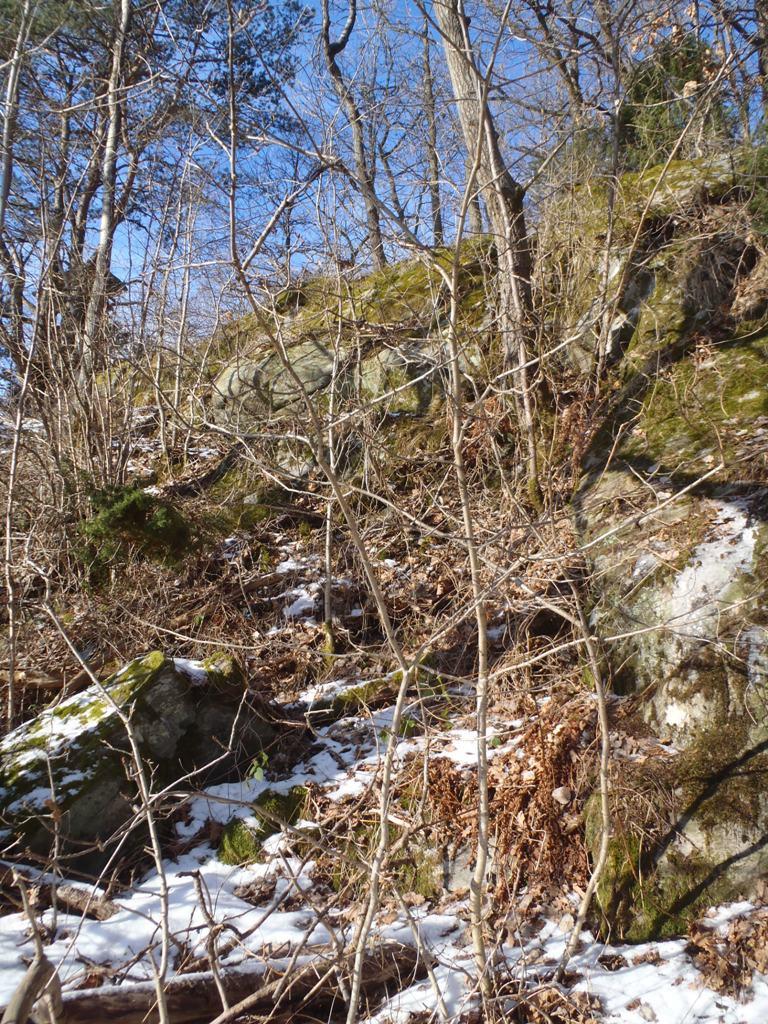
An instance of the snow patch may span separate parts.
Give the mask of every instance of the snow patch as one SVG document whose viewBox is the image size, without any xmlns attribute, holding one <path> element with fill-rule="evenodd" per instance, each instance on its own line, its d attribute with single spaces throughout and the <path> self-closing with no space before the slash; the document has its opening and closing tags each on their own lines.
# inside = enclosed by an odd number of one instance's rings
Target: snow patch
<svg viewBox="0 0 768 1024">
<path fill-rule="evenodd" d="M 195 683 L 199 684 L 206 683 L 208 676 L 208 672 L 201 662 L 182 658 L 174 658 L 173 662 L 175 669 L 185 675 Z"/>
<path fill-rule="evenodd" d="M 754 561 L 757 532 L 756 526 L 750 526 L 747 505 L 742 502 L 716 502 L 717 514 L 713 527 L 717 535 L 697 546 L 690 558 L 688 564 L 675 578 L 672 592 L 667 603 L 668 625 L 680 634 L 690 636 L 715 636 L 718 618 L 728 603 L 728 593 L 737 577 L 749 571 Z"/>
</svg>

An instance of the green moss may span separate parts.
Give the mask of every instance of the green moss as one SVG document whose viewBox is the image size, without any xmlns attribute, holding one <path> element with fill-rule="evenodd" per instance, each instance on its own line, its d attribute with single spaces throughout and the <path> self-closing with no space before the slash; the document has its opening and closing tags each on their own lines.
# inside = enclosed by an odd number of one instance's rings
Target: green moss
<svg viewBox="0 0 768 1024">
<path fill-rule="evenodd" d="M 678 214 L 682 208 L 690 208 L 696 200 L 706 196 L 711 200 L 721 199 L 734 187 L 738 172 L 730 156 L 719 156 L 711 158 L 677 160 L 653 166 L 642 171 L 622 175 L 620 185 L 620 199 L 629 217 L 645 210 L 649 203 L 652 214 L 658 216 Z"/>
<path fill-rule="evenodd" d="M 668 877 L 659 877 L 653 870 L 652 848 L 642 830 L 629 827 L 614 807 L 612 814 L 612 831 L 606 862 L 596 890 L 596 900 L 600 930 L 604 937 L 613 941 L 644 942 L 685 933 L 693 916 L 671 911 L 689 884 L 691 865 L 678 865 Z M 585 813 L 587 846 L 595 855 L 600 843 L 602 825 L 599 794 L 595 793 L 586 804 Z"/>
<path fill-rule="evenodd" d="M 154 680 L 160 671 L 167 666 L 168 661 L 163 651 L 153 651 L 142 657 L 135 659 L 108 679 L 104 685 L 112 698 L 116 703 L 121 704 L 137 697 L 141 690 L 145 688 L 148 683 Z"/>
<path fill-rule="evenodd" d="M 423 731 L 423 727 L 420 721 L 412 716 L 405 715 L 401 720 L 397 735 L 402 738 L 409 738 L 416 735 L 420 735 Z"/>
<path fill-rule="evenodd" d="M 326 703 L 320 700 L 313 704 L 311 715 L 314 720 L 334 720 L 363 712 L 392 701 L 397 694 L 402 681 L 403 675 L 401 670 L 395 670 L 388 675 L 370 680 L 345 690 L 334 697 Z M 412 671 L 411 684 L 421 700 L 432 703 L 447 699 L 447 689 L 441 677 L 419 665 Z M 402 727 L 404 731 L 400 735 L 409 735 L 422 726 L 414 719 L 406 719 Z M 428 653 L 424 658 L 425 665 L 433 659 Z"/>
<path fill-rule="evenodd" d="M 391 697 L 398 689 L 399 683 L 391 676 L 372 680 L 346 690 L 334 698 L 331 709 L 334 714 L 342 717 L 370 707 L 383 699 Z"/>
<path fill-rule="evenodd" d="M 733 723 L 715 731 L 701 734 L 693 746 L 681 754 L 658 763 L 624 765 L 614 770 L 610 853 L 596 893 L 604 934 L 627 941 L 645 941 L 682 934 L 711 905 L 752 895 L 757 880 L 763 876 L 768 865 L 760 821 L 768 779 L 768 741 L 748 747 L 743 726 Z M 588 848 L 596 855 L 600 840 L 601 823 L 599 794 L 593 794 L 585 808 L 585 835 Z"/>
<path fill-rule="evenodd" d="M 768 754 L 760 750 L 767 745 L 765 741 L 751 747 L 745 721 L 733 721 L 718 728 L 715 736 L 704 732 L 694 745 L 680 755 L 671 770 L 683 804 L 687 806 L 697 804 L 697 820 L 704 829 L 710 830 L 720 825 L 725 820 L 735 825 L 751 826 L 759 816 L 763 796 L 768 785 Z M 768 737 L 768 729 L 763 725 L 763 736 Z"/>
<path fill-rule="evenodd" d="M 429 315 L 446 303 L 446 293 L 442 278 L 438 271 L 431 268 L 426 260 L 413 260 L 392 265 L 350 284 L 350 304 L 368 323 L 384 323 Z M 460 263 L 459 280 L 460 294 L 464 303 L 483 280 L 484 267 L 490 259 L 491 245 L 488 238 L 480 236 L 464 241 L 458 254 L 451 248 L 434 249 L 429 257 L 449 273 L 457 257 Z"/>
<path fill-rule="evenodd" d="M 635 426 L 617 450 L 618 457 L 631 461 L 641 459 L 660 464 L 670 471 L 682 466 L 689 475 L 703 472 L 722 459 L 724 467 L 715 478 L 724 483 L 734 478 L 763 480 L 761 461 L 747 458 L 756 418 L 768 415 L 768 333 L 723 344 L 711 349 L 711 355 L 703 361 L 690 357 L 680 360 L 655 381 L 644 397 Z"/>
<path fill-rule="evenodd" d="M 250 463 L 241 459 L 208 488 L 205 495 L 205 508 L 203 514 L 206 528 L 216 537 L 226 536 L 238 530 L 244 530 L 268 520 L 274 513 L 270 505 L 279 504 L 285 493 L 270 482 L 266 482 L 262 473 Z"/>
<path fill-rule="evenodd" d="M 261 847 L 265 839 L 281 830 L 286 825 L 293 824 L 301 817 L 307 802 L 308 792 L 304 786 L 294 786 L 286 793 L 279 793 L 272 790 L 267 790 L 259 796 L 253 805 L 253 820 L 234 819 L 227 824 L 221 839 L 217 855 L 224 864 L 235 865 L 257 861 L 261 856 Z"/>
<path fill-rule="evenodd" d="M 261 842 L 256 836 L 253 830 L 241 819 L 237 818 L 231 821 L 226 825 L 221 838 L 217 854 L 219 860 L 226 865 L 237 866 L 256 862 L 260 859 L 261 849 Z"/>
<path fill-rule="evenodd" d="M 233 656 L 226 652 L 220 651 L 212 654 L 202 661 L 202 668 L 207 672 L 209 684 L 221 688 L 242 690 L 244 683 L 243 672 Z"/>
<path fill-rule="evenodd" d="M 379 403 L 380 412 L 420 415 L 427 411 L 433 397 L 436 369 L 428 376 L 424 376 L 429 367 L 426 361 L 414 354 L 412 363 L 399 359 L 388 350 L 384 349 L 367 358 L 362 364 L 360 378 L 360 394 L 363 401 L 371 401 L 392 392 L 386 403 Z"/>
<path fill-rule="evenodd" d="M 404 715 L 400 721 L 397 733 L 398 739 L 406 739 L 416 735 L 422 734 L 424 730 L 423 724 L 416 718 L 410 715 Z M 382 742 L 387 743 L 391 734 L 390 729 L 383 729 L 381 733 Z"/>
</svg>

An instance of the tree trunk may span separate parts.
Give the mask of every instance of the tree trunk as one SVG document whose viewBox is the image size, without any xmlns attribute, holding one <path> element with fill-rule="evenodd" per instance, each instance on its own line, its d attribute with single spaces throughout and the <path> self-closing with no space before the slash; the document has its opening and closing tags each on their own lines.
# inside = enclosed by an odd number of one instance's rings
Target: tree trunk
<svg viewBox="0 0 768 1024">
<path fill-rule="evenodd" d="M 477 183 L 485 202 L 497 251 L 499 305 L 498 328 L 502 338 L 506 364 L 515 370 L 515 400 L 520 428 L 526 440 L 529 496 L 536 507 L 540 504 L 533 401 L 527 366 L 529 359 L 529 341 L 532 325 L 531 259 L 524 212 L 524 189 L 511 175 L 502 158 L 496 130 L 487 100 L 484 80 L 477 66 L 468 35 L 462 0 L 433 0 L 432 6 L 443 40 L 446 59 L 467 150 L 477 165 Z"/>
<path fill-rule="evenodd" d="M 468 150 L 466 157 L 465 164 L 465 187 L 470 187 L 470 195 L 468 209 L 468 233 L 476 236 L 482 234 L 484 230 L 482 205 L 476 181 L 470 181 L 473 172 L 474 160 Z"/>
<path fill-rule="evenodd" d="M 86 312 L 82 344 L 81 381 L 85 382 L 94 369 L 97 333 L 106 298 L 107 288 L 107 278 L 110 271 L 114 223 L 117 167 L 117 151 L 123 102 L 119 93 L 122 74 L 124 46 L 131 15 L 131 0 L 115 0 L 115 28 L 112 49 L 112 61 L 107 94 L 109 121 L 102 166 L 102 202 L 98 245 L 96 250 L 93 282 Z"/>
<path fill-rule="evenodd" d="M 20 21 L 12 55 L 7 65 L 7 76 L 3 110 L 2 134 L 0 138 L 0 262 L 9 292 L 8 304 L 11 322 L 11 330 L 3 330 L 3 340 L 19 377 L 24 375 L 26 354 L 23 321 L 23 307 L 25 281 L 23 265 L 14 254 L 13 246 L 5 240 L 5 219 L 14 170 L 14 146 L 19 108 L 19 89 L 23 59 L 32 23 L 34 8 L 30 0 L 25 0 L 20 12 Z"/>
<path fill-rule="evenodd" d="M 357 11 L 356 0 L 350 0 L 348 19 L 337 42 L 330 42 L 330 17 L 328 0 L 322 0 L 322 41 L 326 64 L 339 100 L 349 120 L 352 133 L 355 173 L 365 206 L 368 238 L 375 267 L 379 270 L 387 264 L 381 231 L 378 206 L 375 194 L 373 169 L 370 162 L 375 158 L 367 154 L 361 116 L 351 91 L 344 79 L 336 59 L 346 46 L 355 23 Z"/>
<path fill-rule="evenodd" d="M 755 0 L 754 8 L 757 31 L 757 44 L 758 76 L 761 88 L 763 129 L 768 128 L 768 0 Z"/>
<path fill-rule="evenodd" d="M 426 12 L 424 12 L 423 33 L 424 108 L 427 125 L 428 184 L 430 199 L 433 239 L 433 244 L 441 247 L 444 243 L 444 234 L 439 181 L 440 177 L 437 144 L 437 128 L 433 80 L 430 57 L 430 45 Z"/>
</svg>

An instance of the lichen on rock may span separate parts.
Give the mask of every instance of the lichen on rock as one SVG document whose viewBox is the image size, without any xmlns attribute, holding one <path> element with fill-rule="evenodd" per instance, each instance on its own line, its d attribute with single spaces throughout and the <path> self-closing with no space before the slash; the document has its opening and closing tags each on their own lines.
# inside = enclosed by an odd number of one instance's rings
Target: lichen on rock
<svg viewBox="0 0 768 1024">
<path fill-rule="evenodd" d="M 126 726 L 129 722 L 141 764 L 155 791 L 192 773 L 197 782 L 226 778 L 236 764 L 231 740 L 254 751 L 273 740 L 274 728 L 248 710 L 243 674 L 231 659 L 217 658 L 208 665 L 170 658 L 157 651 L 132 661 L 106 681 L 47 709 L 6 736 L 0 744 L 0 826 L 4 850 L 47 854 L 56 839 L 69 856 L 82 852 L 91 866 L 106 860 L 109 843 L 134 816 L 137 797 L 135 780 L 137 767 Z"/>
</svg>

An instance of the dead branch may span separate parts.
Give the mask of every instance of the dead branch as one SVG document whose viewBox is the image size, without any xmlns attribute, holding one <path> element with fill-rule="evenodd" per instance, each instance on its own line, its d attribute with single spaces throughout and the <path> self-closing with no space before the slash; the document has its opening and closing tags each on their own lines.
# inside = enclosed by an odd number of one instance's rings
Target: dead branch
<svg viewBox="0 0 768 1024">
<path fill-rule="evenodd" d="M 2 1024 L 27 1024 L 34 1006 L 39 1007 L 39 1015 L 34 1018 L 42 1024 L 48 1024 L 52 1020 L 56 1020 L 61 1006 L 61 987 L 56 968 L 45 955 L 37 923 L 26 891 L 25 880 L 16 872 L 13 879 L 19 890 L 24 911 L 30 925 L 35 947 L 35 955 L 22 980 L 14 992 L 3 1013 Z"/>
</svg>

